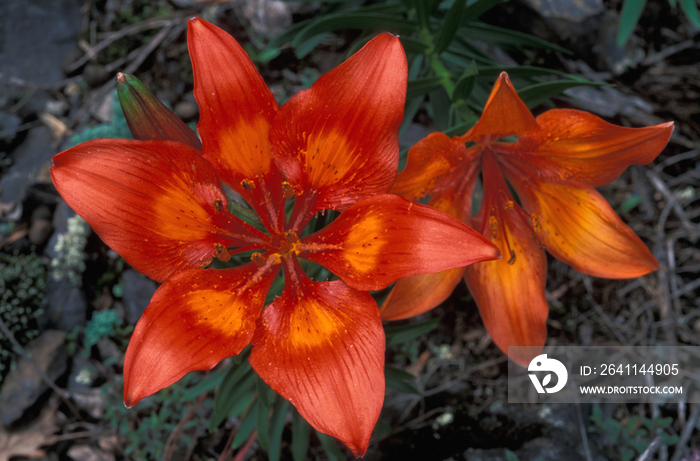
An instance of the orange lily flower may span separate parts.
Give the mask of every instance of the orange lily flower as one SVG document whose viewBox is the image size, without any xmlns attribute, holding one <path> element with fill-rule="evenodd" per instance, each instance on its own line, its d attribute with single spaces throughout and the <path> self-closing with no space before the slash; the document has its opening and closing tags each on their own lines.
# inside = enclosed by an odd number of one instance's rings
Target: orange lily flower
<svg viewBox="0 0 700 461">
<path fill-rule="evenodd" d="M 441 133 L 434 133 L 417 143 L 409 152 L 406 168 L 399 174 L 391 191 L 412 200 L 431 195 L 429 204 L 473 226 L 501 249 L 504 259 L 476 264 L 465 269 L 454 269 L 435 274 L 416 275 L 399 281 L 382 306 L 382 319 L 389 320 L 407 318 L 427 311 L 446 299 L 463 276 L 478 306 L 487 330 L 500 349 L 507 353 L 509 346 L 544 346 L 548 308 L 545 296 L 546 266 L 545 250 L 585 274 L 610 278 L 634 278 L 654 271 L 659 265 L 646 247 L 628 226 L 624 224 L 595 188 L 615 180 L 630 164 L 644 165 L 654 160 L 668 142 L 673 129 L 672 122 L 639 129 L 614 126 L 589 113 L 565 109 L 550 110 L 535 118 L 517 95 L 506 74 L 502 72 L 494 87 L 479 121 L 465 136 L 451 138 Z M 480 168 L 483 181 L 483 199 L 478 213 L 472 218 L 472 196 Z M 527 365 L 534 356 L 510 356 L 518 364 Z M 508 182 L 517 195 L 518 201 L 512 196 Z M 516 135 L 517 141 L 503 140 Z"/>
<path fill-rule="evenodd" d="M 287 400 L 318 430 L 338 438 L 358 456 L 364 454 L 383 403 L 385 339 L 378 307 L 367 291 L 381 289 L 402 277 L 444 270 L 500 256 L 497 248 L 481 235 L 447 214 L 388 193 L 398 169 L 398 129 L 402 120 L 407 76 L 406 59 L 397 36 L 380 34 L 349 59 L 278 108 L 274 97 L 237 41 L 218 28 L 196 17 L 188 23 L 188 45 L 193 64 L 196 98 L 201 110 L 200 142 L 130 76 L 118 75 L 120 93 L 127 101 L 123 106 L 136 140 L 94 140 L 56 155 L 51 172 L 55 186 L 69 205 L 89 222 L 101 238 L 138 270 L 162 283 L 135 329 L 124 360 L 125 400 L 127 407 L 180 379 L 188 371 L 208 369 L 252 343 L 250 363 L 262 379 Z M 232 214 L 221 182 L 242 196 L 259 217 L 262 231 Z M 332 281 L 312 281 L 300 266 L 299 257 L 323 265 L 339 277 Z M 223 261 L 243 251 L 253 251 L 250 262 L 230 269 L 205 269 L 215 257 Z M 326 209 L 343 212 L 328 227 L 303 233 L 313 216 Z M 280 272 L 286 281 L 281 296 L 265 307 L 266 294 Z M 291 198 L 295 200 L 289 217 L 284 207 Z M 458 250 L 444 244 L 458 242 Z"/>
</svg>

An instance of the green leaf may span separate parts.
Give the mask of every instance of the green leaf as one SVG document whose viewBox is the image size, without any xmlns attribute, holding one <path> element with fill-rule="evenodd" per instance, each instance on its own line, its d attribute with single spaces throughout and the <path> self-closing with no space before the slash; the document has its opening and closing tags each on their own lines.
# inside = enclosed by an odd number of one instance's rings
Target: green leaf
<svg viewBox="0 0 700 461">
<path fill-rule="evenodd" d="M 310 443 L 310 435 L 311 427 L 305 419 L 296 411 L 294 410 L 292 420 L 292 439 L 291 446 L 292 456 L 294 461 L 303 461 L 307 459 L 307 455 Z"/>
<path fill-rule="evenodd" d="M 210 422 L 210 430 L 217 428 L 230 413 L 243 394 L 254 390 L 256 376 L 247 361 L 237 366 L 231 366 L 228 372 L 224 378 L 216 393 L 213 413 Z"/>
<path fill-rule="evenodd" d="M 506 449 L 505 453 L 507 461 L 519 461 L 517 455 L 511 451 L 507 449 Z"/>
<path fill-rule="evenodd" d="M 503 2 L 503 0 L 477 0 L 467 7 L 464 12 L 463 16 L 463 20 L 470 20 L 468 21 L 476 20 L 479 16 L 493 7 L 498 4 Z"/>
<path fill-rule="evenodd" d="M 465 70 L 456 83 L 452 98 L 453 101 L 466 100 L 471 94 L 479 72 L 476 63 L 472 60 L 470 66 Z"/>
<path fill-rule="evenodd" d="M 425 95 L 426 94 L 442 87 L 442 78 L 437 76 L 432 76 L 428 77 L 424 77 L 413 79 L 408 81 L 407 90 L 407 98 L 413 98 Z"/>
<path fill-rule="evenodd" d="M 488 43 L 492 43 L 502 45 L 508 45 L 520 47 L 523 46 L 529 46 L 537 48 L 542 48 L 567 54 L 572 54 L 569 50 L 531 35 L 478 22 L 469 21 L 465 27 L 460 28 L 458 34 L 462 39 L 467 38 L 473 38 L 481 40 Z"/>
<path fill-rule="evenodd" d="M 268 456 L 268 461 L 279 461 L 281 454 L 281 447 L 282 433 L 289 407 L 289 402 L 284 399 L 278 399 L 274 406 L 270 427 L 270 432 Z"/>
<path fill-rule="evenodd" d="M 210 391 L 221 384 L 224 377 L 229 370 L 228 368 L 223 367 L 204 377 L 194 386 L 184 391 L 182 397 L 182 401 L 187 401 L 192 400 L 202 394 Z"/>
<path fill-rule="evenodd" d="M 273 38 L 272 38 L 268 44 L 268 48 L 279 48 L 287 43 L 292 41 L 299 32 L 309 25 L 313 21 L 310 19 L 298 23 L 291 26 L 284 31 Z"/>
<path fill-rule="evenodd" d="M 328 435 L 315 431 L 318 437 L 329 461 L 345 461 L 347 459 L 336 443 L 335 439 Z"/>
<path fill-rule="evenodd" d="M 269 433 L 268 428 L 269 422 L 270 406 L 266 407 L 260 399 L 257 400 L 262 404 L 257 406 L 257 416 L 256 420 L 257 422 L 256 426 L 257 430 L 257 438 L 260 445 L 264 450 L 269 450 Z"/>
<path fill-rule="evenodd" d="M 697 28 L 700 28 L 700 16 L 697 5 L 696 0 L 679 0 L 681 8 L 684 12 L 689 21 Z"/>
<path fill-rule="evenodd" d="M 533 78 L 541 76 L 555 76 L 583 81 L 589 81 L 583 78 L 552 69 L 534 66 L 479 66 L 479 77 L 487 77 L 491 78 L 497 76 L 502 72 L 507 72 L 510 77 Z"/>
<path fill-rule="evenodd" d="M 407 54 L 423 54 L 429 49 L 429 45 L 428 45 L 421 40 L 410 37 L 402 34 L 399 38 Z"/>
<path fill-rule="evenodd" d="M 552 97 L 563 93 L 565 90 L 579 86 L 603 86 L 606 84 L 580 80 L 558 80 L 560 81 L 545 82 L 532 85 L 518 91 L 518 95 L 528 106 L 532 107 Z"/>
<path fill-rule="evenodd" d="M 451 6 L 445 16 L 445 20 L 439 29 L 434 42 L 434 53 L 439 54 L 446 50 L 452 41 L 459 26 L 462 19 L 463 14 L 465 10 L 466 0 L 454 0 Z"/>
<path fill-rule="evenodd" d="M 385 374 L 386 386 L 403 393 L 409 394 L 420 395 L 420 392 L 415 387 L 407 382 L 414 380 L 415 376 L 403 370 L 387 365 L 385 368 Z"/>
<path fill-rule="evenodd" d="M 394 325 L 385 327 L 385 333 L 387 342 L 387 346 L 392 346 L 407 343 L 435 329 L 440 321 L 439 317 L 428 320 L 408 323 L 403 325 Z"/>
<path fill-rule="evenodd" d="M 256 399 L 250 408 L 241 419 L 232 443 L 232 448 L 236 449 L 242 445 L 248 438 L 255 428 L 258 420 L 258 407 L 262 406 L 260 403 L 259 399 Z"/>
<path fill-rule="evenodd" d="M 298 50 L 303 47 L 304 42 L 309 41 L 320 34 L 332 32 L 347 29 L 358 29 L 365 30 L 369 29 L 388 30 L 399 32 L 412 32 L 418 30 L 418 26 L 409 20 L 384 13 L 362 12 L 343 12 L 321 17 L 315 20 L 298 33 L 292 42 L 293 47 Z M 310 51 L 307 46 L 302 49 Z"/>
<path fill-rule="evenodd" d="M 627 213 L 633 209 L 638 206 L 641 201 L 641 194 L 635 193 L 624 200 L 622 204 L 618 207 L 618 211 L 621 215 Z"/>
<path fill-rule="evenodd" d="M 641 15 L 646 3 L 646 0 L 625 0 L 621 11 L 620 18 L 616 40 L 618 46 L 623 47 L 631 35 Z"/>
<path fill-rule="evenodd" d="M 277 394 L 272 388 L 259 377 L 256 381 L 256 387 L 259 398 L 263 406 L 268 410 L 274 402 Z"/>
</svg>

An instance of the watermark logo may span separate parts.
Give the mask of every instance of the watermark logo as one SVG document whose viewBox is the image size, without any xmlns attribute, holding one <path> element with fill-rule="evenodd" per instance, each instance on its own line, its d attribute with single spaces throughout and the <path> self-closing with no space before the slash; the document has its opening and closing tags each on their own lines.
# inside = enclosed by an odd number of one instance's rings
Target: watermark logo
<svg viewBox="0 0 700 461">
<path fill-rule="evenodd" d="M 568 378 L 568 373 L 563 363 L 555 359 L 547 358 L 547 354 L 541 354 L 533 359 L 528 366 L 528 371 L 551 372 L 545 375 L 541 383 L 535 373 L 530 373 L 529 376 L 538 393 L 542 394 L 547 393 L 555 393 L 563 389 L 567 382 Z M 552 380 L 552 372 L 557 376 L 557 384 L 551 387 L 547 387 Z"/>
</svg>

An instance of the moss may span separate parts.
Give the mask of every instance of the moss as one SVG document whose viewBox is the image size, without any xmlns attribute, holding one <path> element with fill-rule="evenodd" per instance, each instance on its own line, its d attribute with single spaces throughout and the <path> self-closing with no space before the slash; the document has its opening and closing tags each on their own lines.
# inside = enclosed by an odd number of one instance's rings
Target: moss
<svg viewBox="0 0 700 461">
<path fill-rule="evenodd" d="M 43 305 L 46 288 L 47 269 L 42 259 L 35 254 L 11 256 L 0 254 L 0 317 L 21 345 L 25 345 L 34 338 L 38 336 L 36 318 L 40 313 Z M 0 384 L 8 372 L 15 354 L 12 344 L 5 336 L 0 334 Z"/>
</svg>

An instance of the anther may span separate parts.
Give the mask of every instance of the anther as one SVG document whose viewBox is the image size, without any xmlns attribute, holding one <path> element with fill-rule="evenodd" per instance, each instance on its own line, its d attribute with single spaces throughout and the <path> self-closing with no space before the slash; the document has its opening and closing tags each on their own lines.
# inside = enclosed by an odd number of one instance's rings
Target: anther
<svg viewBox="0 0 700 461">
<path fill-rule="evenodd" d="M 282 185 L 283 198 L 287 199 L 291 198 L 295 196 L 294 191 L 292 187 L 287 180 L 283 180 Z"/>
<path fill-rule="evenodd" d="M 257 267 L 262 267 L 265 265 L 266 259 L 260 252 L 254 252 L 251 256 L 251 261 L 255 263 Z"/>
<path fill-rule="evenodd" d="M 218 199 L 217 199 L 213 201 L 213 205 L 215 212 L 219 213 L 223 211 L 223 209 L 224 209 L 222 200 Z"/>
<path fill-rule="evenodd" d="M 254 181 L 249 179 L 245 179 L 241 181 L 241 187 L 246 190 L 252 190 L 256 188 Z"/>
<path fill-rule="evenodd" d="M 220 243 L 216 242 L 214 246 L 215 250 L 215 256 L 220 260 L 223 262 L 227 262 L 229 261 L 231 257 L 226 247 Z"/>
</svg>

